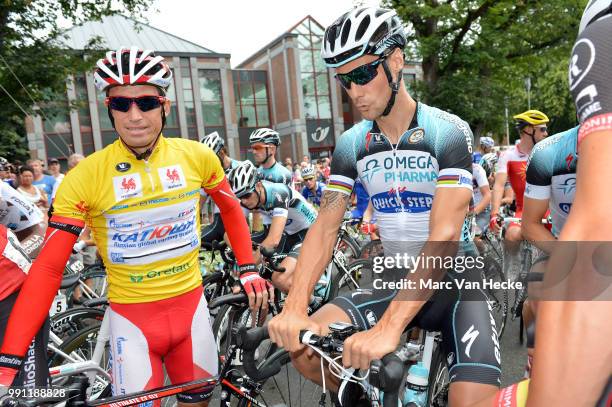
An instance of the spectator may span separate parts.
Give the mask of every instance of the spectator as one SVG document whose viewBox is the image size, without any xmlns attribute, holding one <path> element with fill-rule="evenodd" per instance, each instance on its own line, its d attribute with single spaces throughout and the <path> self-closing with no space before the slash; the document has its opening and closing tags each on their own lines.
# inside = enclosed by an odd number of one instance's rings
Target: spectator
<svg viewBox="0 0 612 407">
<path fill-rule="evenodd" d="M 79 162 L 85 158 L 83 155 L 77 153 L 71 154 L 68 159 L 68 171 L 69 171 L 76 166 Z M 57 190 L 63 179 L 63 174 L 62 177 L 56 181 L 53 187 L 52 193 L 51 196 L 51 204 L 52 202 L 55 197 Z"/>
<path fill-rule="evenodd" d="M 48 160 L 48 168 L 51 176 L 55 177 L 56 182 L 62 179 L 63 179 L 64 175 L 61 171 L 59 160 L 55 158 L 52 158 Z"/>
<path fill-rule="evenodd" d="M 26 165 L 21 167 L 19 171 L 19 186 L 17 189 L 26 199 L 39 207 L 45 213 L 48 208 L 48 200 L 47 195 L 41 185 L 36 185 L 33 183 L 34 179 L 34 169 L 31 167 Z"/>
<path fill-rule="evenodd" d="M 56 181 L 54 177 L 50 175 L 45 175 L 43 172 L 43 162 L 38 159 L 31 159 L 26 162 L 26 164 L 33 172 L 34 177 L 32 183 L 33 185 L 41 187 L 47 196 L 51 196 L 53 189 L 53 187 Z"/>
<path fill-rule="evenodd" d="M 5 182 L 11 186 L 11 187 L 16 188 L 17 184 L 16 183 L 11 176 L 11 169 L 12 171 L 11 165 L 7 160 L 1 157 L 0 158 L 0 181 Z"/>
<path fill-rule="evenodd" d="M 304 155 L 302 161 L 302 162 L 307 164 L 308 165 L 310 164 L 310 160 L 309 155 Z"/>
<path fill-rule="evenodd" d="M 289 166 L 290 171 L 293 166 L 293 162 L 291 158 L 290 157 L 286 157 L 284 161 L 285 167 Z"/>
<path fill-rule="evenodd" d="M 324 158 L 320 160 L 321 164 L 321 173 L 323 178 L 323 182 L 327 183 L 329 179 L 330 173 L 330 162 L 329 158 Z"/>
</svg>

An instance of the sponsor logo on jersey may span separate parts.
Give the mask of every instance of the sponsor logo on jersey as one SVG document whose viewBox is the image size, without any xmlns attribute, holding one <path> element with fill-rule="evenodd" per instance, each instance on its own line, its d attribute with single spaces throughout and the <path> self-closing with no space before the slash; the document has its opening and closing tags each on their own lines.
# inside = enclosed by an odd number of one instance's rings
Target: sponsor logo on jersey
<svg viewBox="0 0 612 407">
<path fill-rule="evenodd" d="M 571 153 L 565 158 L 566 166 L 567 170 L 569 170 L 572 162 L 574 158 L 573 154 Z"/>
<path fill-rule="evenodd" d="M 120 172 L 126 172 L 131 168 L 131 164 L 126 162 L 121 162 L 123 163 L 118 163 L 116 166 L 116 170 Z"/>
<path fill-rule="evenodd" d="M 86 213 L 89 209 L 85 201 L 81 200 L 75 206 L 78 212 L 82 213 Z"/>
<path fill-rule="evenodd" d="M 371 200 L 373 205 L 376 210 L 385 213 L 407 212 L 410 213 L 422 213 L 430 210 L 433 203 L 433 196 L 429 194 L 404 190 L 406 191 L 398 192 L 390 196 L 389 192 L 385 192 L 373 195 Z"/>
<path fill-rule="evenodd" d="M 576 178 L 574 177 L 570 177 L 572 178 L 567 178 L 564 182 L 557 187 L 560 191 L 561 189 L 565 195 L 567 195 L 571 193 L 575 190 L 576 184 Z"/>
<path fill-rule="evenodd" d="M 127 175 L 113 177 L 113 183 L 116 201 L 120 201 L 136 197 L 143 197 L 143 190 L 142 181 L 139 173 L 134 173 Z"/>
<path fill-rule="evenodd" d="M 163 190 L 164 192 L 186 187 L 186 182 L 185 177 L 182 169 L 180 165 L 173 165 L 175 166 L 162 167 L 158 169 L 159 178 L 160 178 Z"/>
<path fill-rule="evenodd" d="M 559 203 L 559 207 L 561 211 L 562 211 L 566 214 L 569 214 L 572 204 L 573 203 Z"/>
<path fill-rule="evenodd" d="M 588 74 L 594 63 L 596 54 L 594 45 L 589 39 L 583 38 L 576 42 L 573 49 L 572 56 L 570 61 L 569 76 L 570 91 L 574 90 Z"/>
<path fill-rule="evenodd" d="M 417 129 L 410 135 L 408 140 L 410 144 L 415 144 L 423 140 L 424 136 L 424 131 L 421 129 Z"/>
<path fill-rule="evenodd" d="M 367 321 L 370 326 L 370 327 L 374 327 L 376 325 L 377 319 L 376 315 L 375 314 L 372 310 L 369 309 L 365 311 L 365 316 Z"/>
<path fill-rule="evenodd" d="M 379 159 L 377 158 L 372 158 L 366 162 L 364 170 L 362 170 L 362 177 L 367 183 L 371 183 L 374 176 L 380 171 L 384 169 L 384 182 L 435 182 L 437 178 L 437 173 L 434 158 L 428 154 L 401 154 L 403 155 L 391 156 Z"/>
<path fill-rule="evenodd" d="M 185 263 L 178 266 L 173 266 L 165 269 L 159 270 L 152 270 L 145 273 L 130 273 L 130 281 L 133 283 L 142 283 L 145 279 L 149 280 L 164 276 L 168 276 L 178 274 L 183 272 L 189 269 L 189 263 Z"/>
<path fill-rule="evenodd" d="M 116 341 L 117 349 L 117 354 L 120 355 L 123 353 L 123 347 L 122 342 L 124 342 L 128 340 L 124 337 L 117 337 Z"/>
</svg>

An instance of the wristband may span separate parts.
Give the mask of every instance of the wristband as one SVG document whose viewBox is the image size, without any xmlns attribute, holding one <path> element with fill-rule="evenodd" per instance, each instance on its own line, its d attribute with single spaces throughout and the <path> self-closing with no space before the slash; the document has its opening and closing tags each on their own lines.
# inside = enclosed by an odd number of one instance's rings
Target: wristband
<svg viewBox="0 0 612 407">
<path fill-rule="evenodd" d="M 15 356 L 17 355 L 4 354 L 0 354 L 0 367 L 11 368 L 17 370 L 19 370 L 23 362 L 23 357 Z"/>
<path fill-rule="evenodd" d="M 253 272 L 257 273 L 258 271 L 257 266 L 254 264 L 244 264 L 238 266 L 239 275 L 242 275 L 246 273 Z"/>
</svg>

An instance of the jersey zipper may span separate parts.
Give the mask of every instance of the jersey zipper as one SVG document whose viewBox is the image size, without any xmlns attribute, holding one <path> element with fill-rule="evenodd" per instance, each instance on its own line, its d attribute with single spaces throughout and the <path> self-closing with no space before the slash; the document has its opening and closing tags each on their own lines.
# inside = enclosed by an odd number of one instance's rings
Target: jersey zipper
<svg viewBox="0 0 612 407">
<path fill-rule="evenodd" d="M 145 165 L 145 172 L 146 172 L 148 176 L 150 181 L 152 193 L 153 192 L 155 191 L 155 187 L 153 177 L 151 173 L 151 168 L 150 168 L 148 160 L 146 160 L 144 161 Z"/>
</svg>

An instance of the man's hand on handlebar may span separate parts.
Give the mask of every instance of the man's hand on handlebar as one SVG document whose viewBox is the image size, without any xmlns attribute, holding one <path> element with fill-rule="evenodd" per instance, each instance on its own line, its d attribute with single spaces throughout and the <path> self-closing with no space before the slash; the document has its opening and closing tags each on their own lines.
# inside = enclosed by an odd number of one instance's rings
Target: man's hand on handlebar
<svg viewBox="0 0 612 407">
<path fill-rule="evenodd" d="M 280 314 L 273 318 L 268 324 L 268 331 L 271 340 L 281 347 L 290 352 L 296 352 L 306 347 L 299 342 L 300 331 L 304 330 L 308 330 L 320 335 L 321 329 L 318 324 L 309 319 L 306 310 L 302 312 L 295 310 L 291 310 L 285 307 Z"/>
<path fill-rule="evenodd" d="M 240 282 L 244 289 L 249 299 L 249 305 L 253 318 L 254 323 L 267 314 L 269 307 L 269 301 L 274 302 L 274 288 L 271 283 L 259 275 L 257 268 L 254 264 L 240 266 Z M 260 309 L 263 315 L 259 315 L 257 319 L 257 315 Z"/>
<path fill-rule="evenodd" d="M 348 338 L 344 342 L 344 348 L 342 358 L 342 364 L 346 367 L 351 367 L 365 370 L 369 368 L 371 360 L 381 359 L 386 355 L 395 351 L 398 347 L 400 343 L 401 331 L 399 335 L 393 330 L 383 330 L 381 325 L 377 324 L 370 330 L 358 332 Z"/>
</svg>

